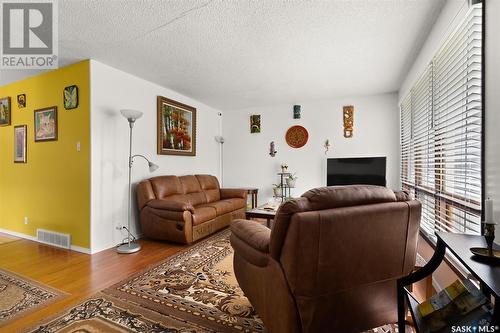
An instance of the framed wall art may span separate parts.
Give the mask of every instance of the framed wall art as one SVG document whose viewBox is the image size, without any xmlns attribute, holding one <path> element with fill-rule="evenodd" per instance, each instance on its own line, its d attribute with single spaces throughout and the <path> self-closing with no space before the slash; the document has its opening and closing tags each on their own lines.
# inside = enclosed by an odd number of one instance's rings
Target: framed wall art
<svg viewBox="0 0 500 333">
<path fill-rule="evenodd" d="M 57 110 L 56 106 L 46 108 L 37 110 L 34 111 L 34 122 L 35 142 L 50 141 L 56 141 L 58 138 L 58 131 Z"/>
<path fill-rule="evenodd" d="M 261 131 L 261 116 L 259 115 L 251 115 L 250 118 L 250 132 L 253 133 L 260 133 Z"/>
<path fill-rule="evenodd" d="M 18 107 L 19 109 L 27 107 L 26 106 L 26 94 L 21 94 L 17 95 L 17 101 Z"/>
<path fill-rule="evenodd" d="M 157 153 L 163 155 L 173 155 L 196 156 L 196 108 L 177 102 L 161 96 L 157 96 Z"/>
<path fill-rule="evenodd" d="M 63 96 L 64 100 L 64 107 L 66 110 L 73 109 L 78 107 L 78 88 L 76 85 L 72 85 L 64 88 L 64 92 Z"/>
<path fill-rule="evenodd" d="M 353 125 L 354 107 L 352 106 L 344 106 L 343 109 L 343 113 L 344 133 L 344 137 L 347 138 L 352 138 L 353 134 Z"/>
<path fill-rule="evenodd" d="M 27 163 L 27 126 L 25 125 L 14 126 L 14 163 Z"/>
<path fill-rule="evenodd" d="M 7 126 L 11 125 L 11 104 L 10 97 L 3 97 L 5 98 L 0 98 L 0 126 Z"/>
</svg>

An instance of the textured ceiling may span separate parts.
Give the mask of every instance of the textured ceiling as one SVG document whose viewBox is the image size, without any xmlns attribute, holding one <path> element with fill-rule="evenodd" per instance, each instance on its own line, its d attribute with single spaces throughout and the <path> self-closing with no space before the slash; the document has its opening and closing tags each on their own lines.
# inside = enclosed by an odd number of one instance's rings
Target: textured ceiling
<svg viewBox="0 0 500 333">
<path fill-rule="evenodd" d="M 177 91 L 223 110 L 241 109 L 245 107 L 349 96 L 373 94 L 397 91 L 403 78 L 446 0 L 332 0 L 328 1 L 300 0 L 171 0 L 65 0 L 59 2 L 60 65 L 91 58 Z M 18 79 L 26 73 L 2 71 L 2 83 Z"/>
</svg>

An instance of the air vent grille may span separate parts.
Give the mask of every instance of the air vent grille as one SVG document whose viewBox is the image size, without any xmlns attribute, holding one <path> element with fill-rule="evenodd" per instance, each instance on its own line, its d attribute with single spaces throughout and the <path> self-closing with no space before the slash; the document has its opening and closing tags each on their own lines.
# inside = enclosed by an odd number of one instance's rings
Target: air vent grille
<svg viewBox="0 0 500 333">
<path fill-rule="evenodd" d="M 37 240 L 42 243 L 51 245 L 63 248 L 70 249 L 71 243 L 71 241 L 70 234 L 58 233 L 59 232 L 50 231 L 42 229 L 37 229 Z"/>
</svg>

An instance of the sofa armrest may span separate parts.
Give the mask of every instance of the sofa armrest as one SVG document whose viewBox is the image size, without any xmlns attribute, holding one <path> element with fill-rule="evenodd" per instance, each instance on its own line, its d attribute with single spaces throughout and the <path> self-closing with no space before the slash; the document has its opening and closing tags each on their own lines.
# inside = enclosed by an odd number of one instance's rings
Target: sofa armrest
<svg viewBox="0 0 500 333">
<path fill-rule="evenodd" d="M 255 221 L 237 219 L 232 222 L 230 228 L 232 233 L 240 239 L 245 243 L 254 249 L 260 252 L 265 253 L 269 253 L 269 247 L 271 230 L 263 225 Z"/>
<path fill-rule="evenodd" d="M 225 199 L 238 198 L 246 199 L 247 197 L 247 191 L 242 189 L 220 189 L 220 193 L 221 199 Z"/>
<path fill-rule="evenodd" d="M 189 203 L 170 201 L 161 200 L 155 199 L 157 200 L 152 200 L 147 203 L 147 206 L 151 207 L 151 208 L 167 210 L 181 212 L 185 211 L 189 211 L 194 214 L 194 207 Z"/>
</svg>

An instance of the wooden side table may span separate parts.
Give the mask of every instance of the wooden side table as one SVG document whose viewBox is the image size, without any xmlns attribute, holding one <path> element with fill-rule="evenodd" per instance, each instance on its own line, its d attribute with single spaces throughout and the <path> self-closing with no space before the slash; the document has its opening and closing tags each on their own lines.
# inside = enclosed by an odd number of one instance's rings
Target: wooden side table
<svg viewBox="0 0 500 333">
<path fill-rule="evenodd" d="M 398 313 L 398 327 L 405 327 L 405 303 L 408 303 L 415 327 L 417 333 L 429 331 L 419 314 L 417 309 L 418 303 L 414 296 L 407 288 L 411 284 L 425 278 L 433 273 L 438 267 L 445 257 L 446 249 L 450 250 L 460 262 L 479 282 L 483 293 L 488 297 L 493 296 L 495 299 L 495 305 L 493 315 L 493 324 L 498 326 L 500 315 L 500 266 L 479 260 L 473 256 L 469 249 L 472 247 L 486 247 L 486 242 L 483 236 L 437 232 L 437 242 L 435 252 L 433 256 L 424 267 L 402 278 L 397 281 Z M 494 244 L 494 249 L 500 249 L 498 245 Z"/>
<path fill-rule="evenodd" d="M 242 189 L 247 191 L 247 192 L 251 197 L 251 204 L 252 204 L 251 208 L 253 209 L 257 207 L 258 205 L 258 188 L 244 187 L 240 189 Z"/>
<path fill-rule="evenodd" d="M 246 219 L 250 219 L 255 218 L 265 219 L 268 227 L 271 227 L 271 221 L 273 221 L 276 215 L 276 211 L 272 210 L 268 210 L 261 208 L 258 207 L 253 209 L 246 211 Z"/>
</svg>

